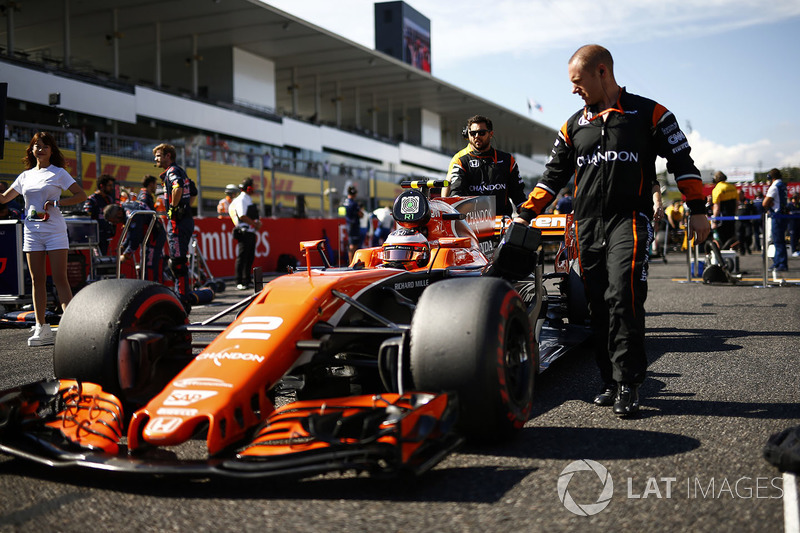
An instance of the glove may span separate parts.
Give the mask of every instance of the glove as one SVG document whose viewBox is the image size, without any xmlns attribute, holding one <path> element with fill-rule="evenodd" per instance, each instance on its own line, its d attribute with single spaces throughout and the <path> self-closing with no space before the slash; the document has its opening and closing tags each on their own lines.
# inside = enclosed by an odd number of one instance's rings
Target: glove
<svg viewBox="0 0 800 533">
<path fill-rule="evenodd" d="M 174 220 L 178 221 L 184 219 L 185 209 L 180 206 L 169 207 L 168 214 L 169 220 Z"/>
</svg>

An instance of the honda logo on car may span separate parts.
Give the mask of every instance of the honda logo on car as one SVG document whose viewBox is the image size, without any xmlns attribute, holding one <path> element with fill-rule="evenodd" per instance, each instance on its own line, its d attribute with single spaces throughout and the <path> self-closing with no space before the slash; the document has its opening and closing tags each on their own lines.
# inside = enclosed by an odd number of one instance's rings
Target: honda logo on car
<svg viewBox="0 0 800 533">
<path fill-rule="evenodd" d="M 217 395 L 218 391 L 192 390 L 188 390 L 186 391 L 173 391 L 163 403 L 166 406 L 187 406 L 212 397 Z"/>
<path fill-rule="evenodd" d="M 158 417 L 151 420 L 147 425 L 145 432 L 147 435 L 151 437 L 155 434 L 167 434 L 173 432 L 183 422 L 183 418 L 173 417 Z"/>
</svg>

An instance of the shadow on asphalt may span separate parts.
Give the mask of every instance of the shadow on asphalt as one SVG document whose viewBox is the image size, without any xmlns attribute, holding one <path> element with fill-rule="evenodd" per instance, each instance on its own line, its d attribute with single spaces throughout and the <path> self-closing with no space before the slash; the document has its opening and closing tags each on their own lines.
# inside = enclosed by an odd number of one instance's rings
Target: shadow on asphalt
<svg viewBox="0 0 800 533">
<path fill-rule="evenodd" d="M 157 477 L 82 470 L 58 470 L 12 458 L 0 464 L 0 475 L 18 476 L 93 490 L 103 490 L 161 498 L 190 499 L 205 499 L 252 500 L 258 498 L 274 500 L 357 500 L 380 501 L 495 503 L 537 468 L 526 467 L 478 466 L 438 467 L 418 477 L 406 476 L 395 478 L 374 478 L 352 474 L 329 474 L 303 480 L 289 478 L 245 479 L 212 478 L 198 479 L 176 476 Z M 26 517 L 0 516 L 0 525 L 23 521 Z M 69 498 L 59 505 L 69 504 L 73 498 Z M 49 501 L 46 506 L 53 507 L 55 502 Z M 486 479 L 491 479 L 491 486 L 486 485 Z M 37 512 L 28 508 L 27 513 Z"/>
<path fill-rule="evenodd" d="M 572 427 L 527 427 L 521 432 L 520 436 L 508 444 L 484 449 L 482 448 L 469 449 L 468 452 L 489 454 L 495 456 L 541 459 L 568 460 L 587 459 L 603 460 L 626 459 L 641 459 L 668 456 L 687 452 L 700 447 L 701 442 L 694 438 L 672 433 L 631 429 Z"/>
</svg>

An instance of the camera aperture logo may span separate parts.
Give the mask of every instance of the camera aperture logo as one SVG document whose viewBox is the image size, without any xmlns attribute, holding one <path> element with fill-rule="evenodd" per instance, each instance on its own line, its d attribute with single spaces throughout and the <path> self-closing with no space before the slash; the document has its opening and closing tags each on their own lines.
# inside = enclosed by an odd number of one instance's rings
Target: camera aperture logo
<svg viewBox="0 0 800 533">
<path fill-rule="evenodd" d="M 419 210 L 419 198 L 415 197 L 407 197 L 402 200 L 401 207 L 401 214 L 416 214 Z"/>
<path fill-rule="evenodd" d="M 592 516 L 604 510 L 609 504 L 613 495 L 613 481 L 609 472 L 602 464 L 592 460 L 586 459 L 575 461 L 569 464 L 560 474 L 557 485 L 558 497 L 568 511 L 580 516 Z M 595 503 L 579 504 L 572 497 L 569 492 L 568 487 L 575 473 L 581 471 L 593 471 L 597 476 L 602 486 L 600 493 Z"/>
</svg>

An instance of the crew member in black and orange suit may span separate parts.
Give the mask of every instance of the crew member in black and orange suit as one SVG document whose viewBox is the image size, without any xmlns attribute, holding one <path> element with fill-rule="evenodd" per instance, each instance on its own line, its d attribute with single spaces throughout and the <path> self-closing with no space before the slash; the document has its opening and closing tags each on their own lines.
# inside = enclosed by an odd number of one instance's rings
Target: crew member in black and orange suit
<svg viewBox="0 0 800 533">
<path fill-rule="evenodd" d="M 176 153 L 174 146 L 162 143 L 153 149 L 155 166 L 164 169 L 160 176 L 165 188 L 164 194 L 168 219 L 167 232 L 169 252 L 168 266 L 174 277 L 180 295 L 186 297 L 192 289 L 189 278 L 188 257 L 188 250 L 192 234 L 194 230 L 194 223 L 191 211 L 191 188 L 190 181 L 185 171 L 175 163 Z"/>
<path fill-rule="evenodd" d="M 690 155 L 690 147 L 673 114 L 655 101 L 626 92 L 614 79 L 612 55 L 600 45 L 586 45 L 575 52 L 567 65 L 573 92 L 585 101 L 585 107 L 569 118 L 560 131 L 543 175 L 523 205 L 515 222 L 528 223 L 545 209 L 561 188 L 574 178 L 574 212 L 581 270 L 585 286 L 603 389 L 594 400 L 596 405 L 613 406 L 618 416 L 633 416 L 639 412 L 638 388 L 645 378 L 647 363 L 645 351 L 645 309 L 648 251 L 652 239 L 653 195 L 656 156 L 666 157 L 668 171 L 673 174 L 691 212 L 690 227 L 698 242 L 704 241 L 710 232 L 700 174 Z"/>
<path fill-rule="evenodd" d="M 519 174 L 517 163 L 512 155 L 492 148 L 491 143 L 494 134 L 492 121 L 482 115 L 475 115 L 468 120 L 463 135 L 469 140 L 469 145 L 454 155 L 448 168 L 449 187 L 443 188 L 442 196 L 495 196 L 497 213 L 511 216 L 521 203 L 525 201 L 524 184 Z"/>
</svg>

